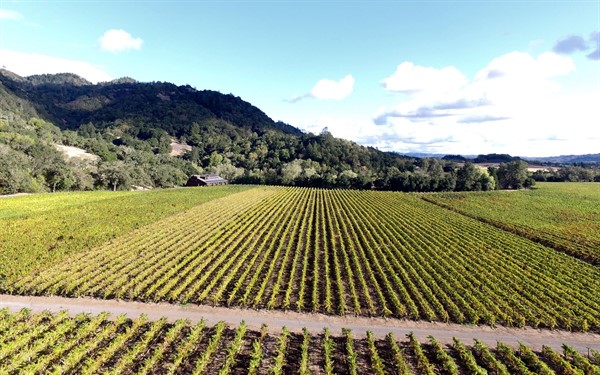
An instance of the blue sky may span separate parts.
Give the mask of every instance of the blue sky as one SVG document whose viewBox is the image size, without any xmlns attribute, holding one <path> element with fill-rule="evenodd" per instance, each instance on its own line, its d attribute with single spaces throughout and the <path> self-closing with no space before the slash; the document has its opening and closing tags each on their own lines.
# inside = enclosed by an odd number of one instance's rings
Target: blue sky
<svg viewBox="0 0 600 375">
<path fill-rule="evenodd" d="M 271 118 L 317 133 L 326 126 L 336 136 L 392 151 L 473 154 L 494 152 L 538 156 L 600 152 L 600 1 L 190 1 L 0 1 L 0 64 L 21 75 L 72 71 L 94 82 L 129 76 L 140 81 L 166 81 L 238 95 L 266 112 Z"/>
</svg>

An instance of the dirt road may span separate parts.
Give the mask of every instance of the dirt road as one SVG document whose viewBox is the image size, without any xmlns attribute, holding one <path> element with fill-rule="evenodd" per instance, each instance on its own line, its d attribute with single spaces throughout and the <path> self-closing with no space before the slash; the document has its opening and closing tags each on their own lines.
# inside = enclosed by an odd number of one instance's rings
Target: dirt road
<svg viewBox="0 0 600 375">
<path fill-rule="evenodd" d="M 126 314 L 132 319 L 144 313 L 153 321 L 165 316 L 171 321 L 182 318 L 197 322 L 203 317 L 211 325 L 223 320 L 230 325 L 236 325 L 243 320 L 253 329 L 259 329 L 262 323 L 266 323 L 272 333 L 279 333 L 283 325 L 295 332 L 300 332 L 303 327 L 314 333 L 322 332 L 324 327 L 329 327 L 332 332 L 340 334 L 342 328 L 352 328 L 354 337 L 364 337 L 367 330 L 371 330 L 375 336 L 382 338 L 389 332 L 393 332 L 397 339 L 403 340 L 406 334 L 412 331 L 420 339 L 425 341 L 428 335 L 433 335 L 439 342 L 452 343 L 452 337 L 456 337 L 468 345 L 476 338 L 491 346 L 495 346 L 497 340 L 514 346 L 521 342 L 537 350 L 546 345 L 559 350 L 564 342 L 585 354 L 589 348 L 600 350 L 600 335 L 589 333 L 573 333 L 565 331 L 526 328 L 522 329 L 501 327 L 475 326 L 392 319 L 330 316 L 319 314 L 225 308 L 199 305 L 175 305 L 163 303 L 145 303 L 115 300 L 104 300 L 88 298 L 40 297 L 0 295 L 0 308 L 8 307 L 13 312 L 27 307 L 35 312 L 46 310 L 53 312 L 66 310 L 73 314 L 84 312 L 95 314 L 106 311 L 113 315 Z"/>
</svg>

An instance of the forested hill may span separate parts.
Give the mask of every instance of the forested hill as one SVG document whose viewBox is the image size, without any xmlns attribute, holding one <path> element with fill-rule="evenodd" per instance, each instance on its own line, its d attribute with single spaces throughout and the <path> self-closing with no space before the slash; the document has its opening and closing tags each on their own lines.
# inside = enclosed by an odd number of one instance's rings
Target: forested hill
<svg viewBox="0 0 600 375">
<path fill-rule="evenodd" d="M 353 142 L 333 137 L 326 129 L 319 134 L 305 133 L 290 125 L 274 121 L 258 108 L 233 95 L 160 82 L 141 83 L 127 77 L 109 82 L 93 84 L 73 74 L 40 75 L 21 77 L 6 70 L 0 70 L 0 194 L 23 192 L 112 188 L 129 189 L 133 186 L 153 188 L 183 185 L 191 174 L 216 173 L 235 183 L 241 183 L 418 191 L 486 190 L 498 187 L 518 187 L 524 184 L 526 163 L 517 160 L 513 170 L 522 173 L 519 182 L 514 183 L 503 177 L 508 169 L 496 172 L 474 167 L 471 163 L 457 164 L 455 160 L 410 157 L 358 145 Z M 87 157 L 67 157 L 61 153 L 66 150 L 80 152 L 87 151 Z M 174 147 L 187 152 L 174 153 Z M 69 145 L 83 150 L 68 149 Z"/>
<path fill-rule="evenodd" d="M 48 190 L 83 189 L 114 187 L 126 189 L 133 185 L 148 187 L 166 187 L 184 184 L 189 175 L 203 172 L 217 173 L 233 182 L 320 186 L 369 187 L 386 176 L 388 167 L 395 173 L 415 169 L 415 159 L 405 158 L 334 137 L 327 132 L 317 135 L 304 133 L 291 125 L 274 121 L 259 109 L 235 96 L 162 82 L 140 83 L 130 78 L 123 78 L 109 82 L 93 84 L 73 74 L 40 75 L 21 77 L 6 70 L 0 70 L 0 193 Z M 56 144 L 81 148 L 100 158 L 95 162 L 64 158 L 56 149 Z M 187 146 L 188 152 L 181 155 L 171 154 L 173 142 Z"/>
<path fill-rule="evenodd" d="M 92 123 L 98 129 L 109 127 L 118 122 L 126 122 L 139 130 L 153 128 L 161 129 L 173 136 L 178 137 L 189 135 L 192 123 L 202 124 L 218 120 L 228 122 L 240 128 L 261 134 L 269 130 L 276 130 L 284 133 L 300 135 L 301 130 L 281 122 L 275 122 L 259 109 L 237 97 L 208 90 L 197 90 L 189 86 L 179 86 L 169 83 L 162 82 L 140 83 L 128 77 L 94 85 L 82 78 L 70 73 L 37 75 L 26 77 L 21 77 L 3 69 L 0 73 L 0 80 L 7 90 L 32 103 L 42 117 L 63 129 L 77 130 L 82 124 Z"/>
</svg>

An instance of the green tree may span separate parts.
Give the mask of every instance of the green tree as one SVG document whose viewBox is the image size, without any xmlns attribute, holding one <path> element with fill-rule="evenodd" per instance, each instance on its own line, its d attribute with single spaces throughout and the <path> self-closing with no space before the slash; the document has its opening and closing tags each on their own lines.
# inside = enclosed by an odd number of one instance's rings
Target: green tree
<svg viewBox="0 0 600 375">
<path fill-rule="evenodd" d="M 476 166 L 472 162 L 467 162 L 457 171 L 456 191 L 469 191 L 480 190 L 480 187 L 478 190 L 478 182 L 480 175 Z"/>
<path fill-rule="evenodd" d="M 457 172 L 456 184 L 455 191 L 467 191 L 494 190 L 496 182 L 486 169 L 480 168 L 469 162 L 467 162 Z"/>
<path fill-rule="evenodd" d="M 99 166 L 97 174 L 100 184 L 108 187 L 115 191 L 119 188 L 128 190 L 131 186 L 131 179 L 129 167 L 122 161 L 116 161 L 110 162 L 103 163 Z"/>
<path fill-rule="evenodd" d="M 152 180 L 155 187 L 170 188 L 177 186 L 180 186 L 185 184 L 187 180 L 187 176 L 181 170 L 170 165 L 159 165 L 151 168 L 150 171 L 150 176 Z"/>
<path fill-rule="evenodd" d="M 40 190 L 40 185 L 29 172 L 29 160 L 27 156 L 20 152 L 12 150 L 7 146 L 0 144 L 0 194 L 13 194 L 23 192 L 32 192 Z"/>
<path fill-rule="evenodd" d="M 67 190 L 71 188 L 75 183 L 75 178 L 72 170 L 63 164 L 54 164 L 47 169 L 46 174 L 46 180 L 50 187 L 52 192 L 55 192 L 57 188 L 60 190 Z"/>
<path fill-rule="evenodd" d="M 529 165 L 524 161 L 520 160 L 517 160 L 500 164 L 497 173 L 499 186 L 503 189 L 521 189 L 527 186 L 525 185 L 531 186 L 531 181 L 528 181 L 529 178 L 527 169 Z"/>
</svg>

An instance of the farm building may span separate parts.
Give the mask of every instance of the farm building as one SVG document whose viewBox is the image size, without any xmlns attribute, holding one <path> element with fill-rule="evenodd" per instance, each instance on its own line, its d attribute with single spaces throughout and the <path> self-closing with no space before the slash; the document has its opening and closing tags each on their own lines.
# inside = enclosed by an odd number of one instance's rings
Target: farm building
<svg viewBox="0 0 600 375">
<path fill-rule="evenodd" d="M 225 185 L 229 182 L 218 175 L 210 174 L 206 174 L 204 175 L 193 175 L 187 180 L 186 186 L 210 186 Z"/>
</svg>

